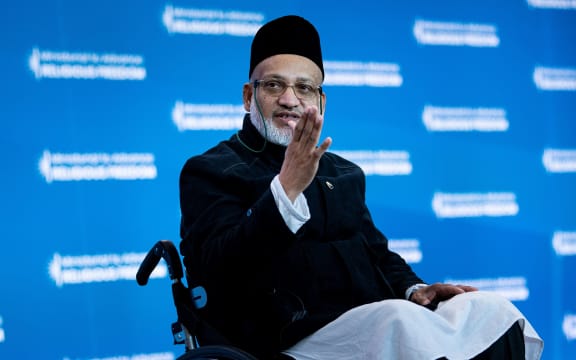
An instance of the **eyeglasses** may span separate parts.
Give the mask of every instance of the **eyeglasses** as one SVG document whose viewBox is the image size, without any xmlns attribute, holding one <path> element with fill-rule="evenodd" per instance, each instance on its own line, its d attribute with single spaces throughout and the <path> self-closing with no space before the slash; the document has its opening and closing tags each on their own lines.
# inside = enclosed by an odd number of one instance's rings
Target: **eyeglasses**
<svg viewBox="0 0 576 360">
<path fill-rule="evenodd" d="M 277 97 L 281 96 L 285 92 L 288 87 L 292 88 L 297 98 L 303 101 L 308 101 L 315 100 L 318 95 L 322 93 L 322 88 L 323 87 L 304 82 L 297 82 L 293 84 L 289 84 L 283 80 L 279 79 L 263 79 L 259 80 L 255 80 L 253 83 L 255 89 L 260 89 L 267 95 Z"/>
</svg>

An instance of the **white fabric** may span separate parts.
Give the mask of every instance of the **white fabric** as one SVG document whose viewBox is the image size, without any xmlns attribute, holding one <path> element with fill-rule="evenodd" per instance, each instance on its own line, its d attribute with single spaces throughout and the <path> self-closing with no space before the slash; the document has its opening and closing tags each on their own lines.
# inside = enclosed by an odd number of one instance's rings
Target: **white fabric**
<svg viewBox="0 0 576 360">
<path fill-rule="evenodd" d="M 543 342 L 531 325 L 514 305 L 506 299 L 496 294 L 481 291 L 464 293 L 440 304 L 435 312 L 406 300 L 386 300 L 368 304 L 352 309 L 324 327 L 284 352 L 298 360 L 346 359 L 351 360 L 437 359 L 443 356 L 451 360 L 470 359 L 485 350 L 518 321 L 524 333 L 527 360 L 540 359 L 543 347 Z"/>
<path fill-rule="evenodd" d="M 308 221 L 311 217 L 306 198 L 302 192 L 295 200 L 293 204 L 286 194 L 279 180 L 279 176 L 276 175 L 270 185 L 273 196 L 280 213 L 289 229 L 294 233 L 298 231 L 302 225 Z"/>
</svg>

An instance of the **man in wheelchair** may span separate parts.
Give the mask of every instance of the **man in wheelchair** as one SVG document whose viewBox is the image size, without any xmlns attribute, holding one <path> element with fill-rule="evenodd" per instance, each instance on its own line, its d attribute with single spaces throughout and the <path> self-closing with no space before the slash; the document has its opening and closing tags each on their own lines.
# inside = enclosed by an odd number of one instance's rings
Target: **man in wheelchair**
<svg viewBox="0 0 576 360">
<path fill-rule="evenodd" d="M 329 137 L 321 140 L 326 96 L 322 89 L 324 70 L 319 36 L 313 24 L 298 16 L 286 16 L 271 21 L 260 28 L 252 42 L 248 83 L 243 84 L 243 100 L 246 113 L 241 131 L 200 155 L 190 158 L 183 167 L 180 179 L 180 198 L 182 214 L 180 248 L 191 286 L 202 285 L 208 293 L 208 302 L 200 314 L 234 345 L 266 360 L 286 355 L 296 359 L 538 359 L 544 344 L 530 324 L 515 306 L 506 299 L 464 285 L 426 284 L 399 255 L 389 250 L 386 237 L 376 228 L 365 202 L 365 176 L 357 165 L 328 151 L 332 141 Z M 351 124 L 359 119 L 347 119 Z"/>
</svg>

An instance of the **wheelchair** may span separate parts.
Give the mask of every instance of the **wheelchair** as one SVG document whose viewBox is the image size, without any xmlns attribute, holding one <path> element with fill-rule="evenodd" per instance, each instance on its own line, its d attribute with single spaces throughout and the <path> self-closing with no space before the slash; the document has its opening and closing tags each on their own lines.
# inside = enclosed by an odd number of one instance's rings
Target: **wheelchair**
<svg viewBox="0 0 576 360">
<path fill-rule="evenodd" d="M 172 324 L 172 332 L 175 345 L 185 345 L 185 353 L 175 360 L 258 360 L 255 356 L 229 344 L 227 340 L 198 315 L 198 310 L 206 306 L 207 296 L 205 289 L 200 286 L 190 289 L 181 281 L 184 276 L 182 263 L 178 251 L 173 243 L 168 240 L 160 240 L 151 248 L 140 265 L 136 275 L 137 283 L 142 286 L 146 285 L 151 274 L 161 259 L 165 260 L 170 278 L 172 282 L 172 293 L 177 315 L 177 321 Z"/>
</svg>

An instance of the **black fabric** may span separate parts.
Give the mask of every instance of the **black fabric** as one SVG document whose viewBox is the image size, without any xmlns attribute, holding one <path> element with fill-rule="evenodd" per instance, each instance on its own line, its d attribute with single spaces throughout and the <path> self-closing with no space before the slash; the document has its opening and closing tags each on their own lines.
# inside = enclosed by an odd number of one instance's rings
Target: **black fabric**
<svg viewBox="0 0 576 360">
<path fill-rule="evenodd" d="M 287 227 L 279 212 L 270 189 L 271 180 L 280 170 L 286 148 L 268 142 L 265 152 L 255 153 L 247 149 L 237 138 L 254 149 L 259 149 L 264 141 L 247 116 L 238 137 L 234 136 L 202 154 L 188 160 L 182 170 L 180 181 L 182 220 L 180 249 L 193 286 L 203 285 L 208 294 L 207 306 L 199 312 L 235 345 L 263 358 L 286 348 L 325 325 L 349 309 L 365 303 L 392 298 L 402 298 L 407 287 L 422 282 L 400 256 L 388 250 L 386 237 L 376 229 L 365 203 L 365 178 L 359 167 L 332 153 L 323 154 L 315 180 L 304 193 L 313 217 L 295 234 Z"/>
<path fill-rule="evenodd" d="M 290 54 L 299 55 L 307 58 L 314 62 L 320 69 L 324 79 L 324 72 L 319 34 L 313 25 L 302 17 L 292 15 L 288 15 L 273 20 L 263 25 L 257 32 L 253 40 L 251 47 L 251 54 L 249 76 L 251 76 L 254 69 L 260 62 L 269 57 L 281 54 Z"/>
<path fill-rule="evenodd" d="M 294 360 L 294 358 L 288 355 L 282 353 L 277 355 L 272 359 L 275 360 Z"/>
<path fill-rule="evenodd" d="M 472 360 L 498 360 L 502 359 L 511 360 L 525 360 L 525 345 L 523 332 L 517 321 L 512 327 L 493 344 L 487 349 L 480 354 L 474 357 Z"/>
<path fill-rule="evenodd" d="M 525 345 L 523 332 L 518 322 L 516 322 L 494 343 L 488 348 L 478 355 L 472 358 L 471 360 L 525 360 Z M 437 360 L 448 360 L 447 358 L 443 357 Z"/>
</svg>

